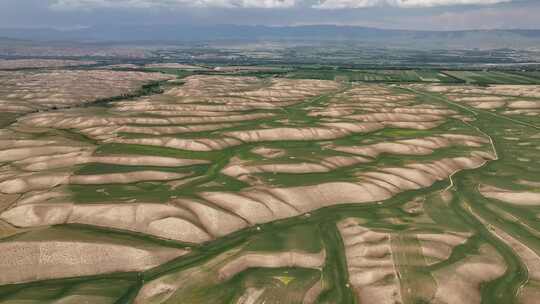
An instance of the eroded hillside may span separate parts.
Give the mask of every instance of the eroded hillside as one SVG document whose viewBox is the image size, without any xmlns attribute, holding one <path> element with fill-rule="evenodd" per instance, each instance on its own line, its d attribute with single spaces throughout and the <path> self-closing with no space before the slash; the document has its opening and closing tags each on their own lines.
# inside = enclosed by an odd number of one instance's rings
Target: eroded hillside
<svg viewBox="0 0 540 304">
<path fill-rule="evenodd" d="M 536 113 L 540 100 L 536 86 L 473 87 L 463 86 L 356 84 L 319 80 L 198 75 L 164 83 L 161 93 L 93 106 L 68 108 L 29 113 L 6 125 L 0 133 L 0 247 L 4 253 L 0 265 L 0 301 L 7 303 L 105 303 L 527 303 L 533 303 L 540 293 L 539 191 L 540 133 Z M 139 81 L 166 80 L 151 74 L 126 81 L 126 91 Z"/>
</svg>

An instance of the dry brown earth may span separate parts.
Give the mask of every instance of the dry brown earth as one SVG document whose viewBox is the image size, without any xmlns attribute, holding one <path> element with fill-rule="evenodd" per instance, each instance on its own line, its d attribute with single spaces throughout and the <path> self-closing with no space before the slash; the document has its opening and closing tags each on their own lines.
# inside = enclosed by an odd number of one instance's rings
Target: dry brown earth
<svg viewBox="0 0 540 304">
<path fill-rule="evenodd" d="M 7 72 L 0 72 L 0 81 L 2 85 L 0 89 L 0 112 L 6 112 L 23 113 L 49 109 L 55 107 L 68 107 L 98 100 L 131 93 L 140 88 L 143 84 L 153 81 L 172 79 L 172 77 L 163 74 L 155 73 L 129 72 L 98 70 L 57 70 L 48 72 L 23 72 L 19 71 Z"/>
<path fill-rule="evenodd" d="M 448 259 L 454 247 L 465 242 L 468 236 L 463 234 L 446 232 L 439 234 L 421 233 L 417 234 L 386 231 L 379 229 L 372 229 L 362 226 L 357 219 L 350 218 L 337 223 L 344 243 L 350 282 L 354 289 L 359 302 L 390 303 L 388 304 L 407 302 L 411 294 L 431 303 L 481 303 L 480 291 L 482 283 L 490 281 L 501 276 L 504 272 L 503 260 L 493 248 L 488 245 L 483 245 L 477 255 L 473 255 L 441 268 L 431 273 L 430 278 L 425 278 L 425 274 L 412 272 L 411 269 L 428 267 L 427 261 L 434 263 L 442 262 Z M 421 244 L 421 251 L 410 244 L 411 240 Z M 412 286 L 419 289 L 411 290 Z M 425 283 L 418 283 L 421 279 Z"/>
<path fill-rule="evenodd" d="M 540 192 L 530 191 L 513 191 L 492 186 L 486 185 L 481 185 L 479 189 L 480 193 L 485 197 L 502 201 L 517 205 L 528 206 L 536 206 L 540 205 Z"/>
</svg>

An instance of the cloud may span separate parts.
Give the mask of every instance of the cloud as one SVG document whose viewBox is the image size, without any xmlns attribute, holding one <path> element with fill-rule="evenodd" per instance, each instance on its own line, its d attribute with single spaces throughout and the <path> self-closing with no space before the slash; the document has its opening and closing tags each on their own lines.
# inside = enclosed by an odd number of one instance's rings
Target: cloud
<svg viewBox="0 0 540 304">
<path fill-rule="evenodd" d="M 180 7 L 204 7 L 231 8 L 284 8 L 296 6 L 296 0 L 53 0 L 50 8 L 58 10 L 72 10 L 85 9 L 108 8 L 132 8 L 139 9 L 159 7 L 169 8 Z"/>
<path fill-rule="evenodd" d="M 314 8 L 323 9 L 334 9 L 357 8 L 361 8 L 381 6 L 387 6 L 407 8 L 412 8 L 433 7 L 440 6 L 463 5 L 488 5 L 514 1 L 512 0 L 320 0 L 319 3 L 313 6 Z"/>
<path fill-rule="evenodd" d="M 98 8 L 120 8 L 124 9 L 131 8 L 137 9 L 154 8 L 197 7 L 198 8 L 265 8 L 269 9 L 274 8 L 311 7 L 317 9 L 337 9 L 356 8 L 379 7 L 418 8 L 459 5 L 487 5 L 515 1 L 517 0 L 51 0 L 51 9 L 62 10 L 95 9 Z"/>
</svg>

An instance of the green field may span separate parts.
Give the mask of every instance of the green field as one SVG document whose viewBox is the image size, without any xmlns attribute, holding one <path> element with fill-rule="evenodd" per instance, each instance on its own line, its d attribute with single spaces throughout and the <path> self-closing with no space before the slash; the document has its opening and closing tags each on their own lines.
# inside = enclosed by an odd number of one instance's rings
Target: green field
<svg viewBox="0 0 540 304">
<path fill-rule="evenodd" d="M 451 83 L 458 82 L 458 80 L 443 73 L 433 70 L 348 70 L 344 69 L 326 70 L 304 70 L 300 69 L 286 75 L 286 77 L 293 78 L 306 78 L 330 80 L 355 81 L 370 82 L 430 82 Z"/>
<path fill-rule="evenodd" d="M 540 84 L 540 80 L 537 75 L 533 73 L 529 74 L 515 73 L 495 71 L 444 71 L 444 73 L 456 78 L 463 80 L 467 83 L 476 84 Z"/>
</svg>

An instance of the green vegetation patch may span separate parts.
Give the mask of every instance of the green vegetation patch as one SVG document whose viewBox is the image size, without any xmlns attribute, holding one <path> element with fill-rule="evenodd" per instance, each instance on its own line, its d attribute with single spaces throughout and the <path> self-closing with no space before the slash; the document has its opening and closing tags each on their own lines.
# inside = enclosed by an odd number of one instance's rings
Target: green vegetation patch
<svg viewBox="0 0 540 304">
<path fill-rule="evenodd" d="M 0 112 L 0 128 L 4 128 L 8 126 L 14 122 L 19 115 L 15 113 L 4 113 Z"/>
<path fill-rule="evenodd" d="M 170 188 L 167 184 L 159 182 L 143 182 L 124 185 L 117 184 L 97 185 L 69 185 L 68 189 L 72 194 L 73 202 L 80 203 L 95 203 L 127 201 L 145 202 L 164 203 L 173 195 Z"/>
<path fill-rule="evenodd" d="M 54 280 L 47 282 L 24 284 L 0 287 L 0 302 L 7 303 L 13 304 L 18 303 L 32 304 L 51 303 L 64 298 L 72 298 L 80 303 L 115 303 L 127 294 L 137 283 L 133 280 L 129 280 L 128 275 L 123 276 L 127 278 L 113 278 L 91 279 L 86 278 L 74 279 Z"/>
<path fill-rule="evenodd" d="M 205 151 L 188 151 L 164 147 L 140 145 L 124 144 L 111 143 L 111 144 L 100 145 L 96 151 L 96 155 L 121 154 L 130 154 L 154 156 L 184 158 L 208 160 L 215 160 L 220 158 L 222 153 L 221 151 L 204 152 Z"/>
<path fill-rule="evenodd" d="M 94 163 L 85 165 L 75 172 L 76 175 L 97 175 L 102 174 L 121 173 L 125 173 L 141 171 L 147 170 L 169 172 L 190 174 L 188 173 L 197 174 L 202 174 L 208 170 L 209 165 L 198 165 L 186 167 L 170 167 L 148 166 L 137 166 L 119 165 L 109 164 Z"/>
<path fill-rule="evenodd" d="M 446 74 L 440 72 L 436 70 L 362 70 L 353 70 L 336 68 L 334 69 L 300 69 L 285 75 L 289 78 L 302 79 L 318 79 L 327 80 L 371 82 L 426 82 L 455 83 L 460 82 L 459 80 Z"/>
<path fill-rule="evenodd" d="M 477 84 L 540 84 L 540 79 L 537 79 L 523 75 L 516 74 L 498 71 L 445 71 L 444 73 L 462 80 L 468 83 Z"/>
<path fill-rule="evenodd" d="M 288 251 L 293 250 L 304 251 L 314 253 L 320 252 L 322 248 L 320 229 L 321 228 L 312 223 L 293 226 L 287 229 L 276 229 L 270 225 L 266 225 L 263 233 L 258 234 L 251 238 L 245 248 L 246 251 Z"/>
</svg>

